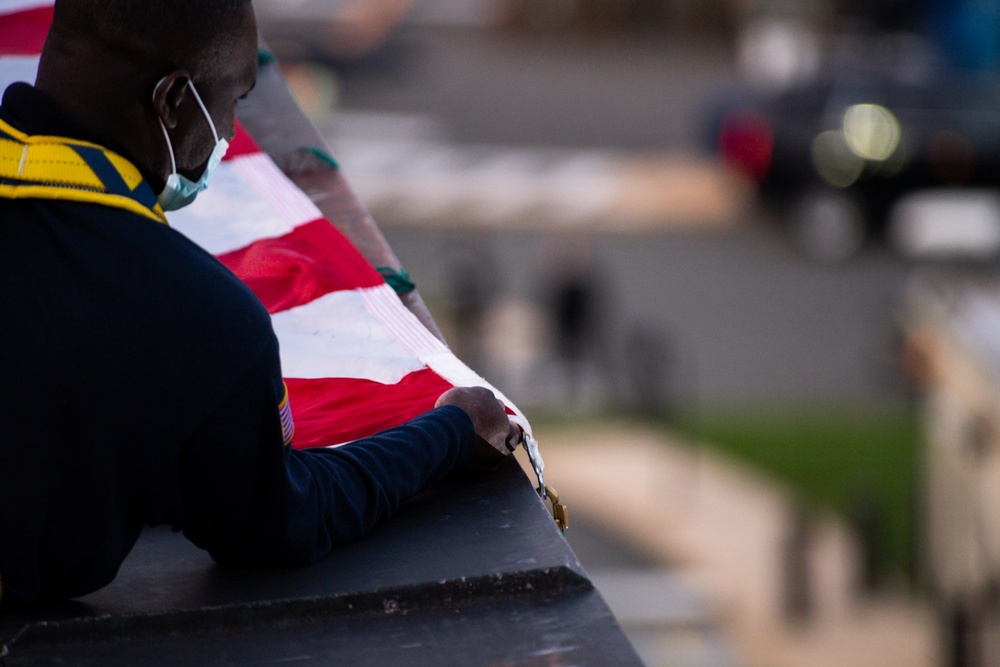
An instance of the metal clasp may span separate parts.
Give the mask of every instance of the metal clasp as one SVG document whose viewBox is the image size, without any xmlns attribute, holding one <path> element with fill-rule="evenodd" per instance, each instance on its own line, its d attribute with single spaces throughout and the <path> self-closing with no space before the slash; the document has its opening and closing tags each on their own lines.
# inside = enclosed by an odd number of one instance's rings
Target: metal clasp
<svg viewBox="0 0 1000 667">
<path fill-rule="evenodd" d="M 544 469 L 544 463 L 539 452 L 537 442 L 529 433 L 522 431 L 522 443 L 528 455 L 529 459 L 538 481 L 537 491 L 542 498 L 546 499 L 546 490 L 543 471 Z"/>
<path fill-rule="evenodd" d="M 549 500 L 552 506 L 553 517 L 560 530 L 564 535 L 569 526 L 567 506 L 559 502 L 559 495 L 553 487 L 546 485 L 543 472 L 544 464 L 539 451 L 537 442 L 528 432 L 522 432 L 522 441 L 530 462 L 538 481 L 537 493 L 543 500 Z"/>
</svg>

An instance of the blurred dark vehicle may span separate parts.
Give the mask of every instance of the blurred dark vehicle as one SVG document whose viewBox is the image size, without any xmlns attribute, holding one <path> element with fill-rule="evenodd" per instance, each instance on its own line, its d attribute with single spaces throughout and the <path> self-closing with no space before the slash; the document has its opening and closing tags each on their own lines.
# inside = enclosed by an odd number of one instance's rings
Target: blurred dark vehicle
<svg viewBox="0 0 1000 667">
<path fill-rule="evenodd" d="M 875 53 L 870 61 L 826 70 L 811 79 L 768 94 L 746 90 L 731 91 L 713 114 L 713 140 L 722 159 L 746 175 L 756 186 L 762 202 L 777 213 L 798 246 L 809 256 L 824 261 L 840 261 L 853 255 L 869 240 L 891 240 L 916 250 L 931 243 L 926 236 L 946 242 L 949 231 L 980 249 L 994 243 L 1000 251 L 1000 201 L 995 201 L 995 189 L 1000 182 L 1000 82 L 996 74 L 931 68 L 882 68 Z M 922 193 L 923 199 L 910 200 L 910 194 Z"/>
</svg>

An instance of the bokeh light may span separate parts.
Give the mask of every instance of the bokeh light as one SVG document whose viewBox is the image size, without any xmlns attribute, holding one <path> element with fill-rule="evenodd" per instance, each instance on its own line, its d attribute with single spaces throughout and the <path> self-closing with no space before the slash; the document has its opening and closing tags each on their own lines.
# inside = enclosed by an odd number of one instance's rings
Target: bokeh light
<svg viewBox="0 0 1000 667">
<path fill-rule="evenodd" d="M 844 115 L 843 131 L 848 147 L 859 157 L 870 160 L 883 161 L 891 157 L 899 145 L 901 134 L 900 124 L 893 113 L 885 107 L 874 104 L 857 104 L 848 108 Z"/>
<path fill-rule="evenodd" d="M 840 188 L 846 188 L 853 184 L 862 174 L 866 163 L 850 146 L 846 140 L 844 133 L 838 130 L 829 130 L 818 135 L 813 142 L 811 154 L 814 167 L 818 175 L 830 185 Z"/>
</svg>

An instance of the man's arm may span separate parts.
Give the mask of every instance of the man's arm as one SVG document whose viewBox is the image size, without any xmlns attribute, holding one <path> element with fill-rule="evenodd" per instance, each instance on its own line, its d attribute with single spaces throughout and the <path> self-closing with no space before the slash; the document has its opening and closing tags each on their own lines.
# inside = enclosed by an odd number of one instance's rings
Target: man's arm
<svg viewBox="0 0 1000 667">
<path fill-rule="evenodd" d="M 275 348 L 266 349 L 260 362 L 235 385 L 185 447 L 180 458 L 183 529 L 186 536 L 221 563 L 236 565 L 300 565 L 317 561 L 334 546 L 365 536 L 379 521 L 392 514 L 404 500 L 468 463 L 495 462 L 510 450 L 506 443 L 518 434 L 491 391 L 475 387 L 451 390 L 443 395 L 439 407 L 400 426 L 337 448 L 297 451 L 284 444 L 278 407 L 283 391 Z"/>
</svg>

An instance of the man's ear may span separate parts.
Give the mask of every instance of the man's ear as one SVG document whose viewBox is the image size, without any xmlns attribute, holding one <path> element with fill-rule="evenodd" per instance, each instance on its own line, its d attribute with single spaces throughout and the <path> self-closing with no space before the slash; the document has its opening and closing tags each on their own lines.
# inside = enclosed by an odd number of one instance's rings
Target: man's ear
<svg viewBox="0 0 1000 667">
<path fill-rule="evenodd" d="M 190 81 L 190 75 L 185 69 L 178 69 L 165 76 L 156 84 L 153 94 L 153 103 L 155 112 L 163 124 L 168 129 L 174 129 L 177 124 L 177 109 L 183 101 L 187 93 Z"/>
</svg>

